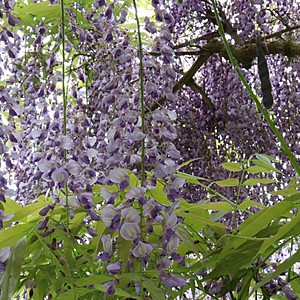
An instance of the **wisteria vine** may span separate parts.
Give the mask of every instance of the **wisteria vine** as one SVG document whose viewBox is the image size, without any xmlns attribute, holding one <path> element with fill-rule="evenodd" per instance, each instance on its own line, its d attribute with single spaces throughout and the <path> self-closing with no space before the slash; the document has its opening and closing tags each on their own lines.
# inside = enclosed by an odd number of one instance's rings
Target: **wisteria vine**
<svg viewBox="0 0 300 300">
<path fill-rule="evenodd" d="M 106 275 L 102 293 L 112 296 L 124 289 L 140 298 L 152 296 L 157 289 L 169 297 L 180 297 L 190 283 L 211 274 L 202 265 L 232 232 L 259 209 L 237 209 L 244 201 L 258 202 L 263 207 L 277 203 L 279 199 L 266 193 L 275 186 L 250 188 L 242 184 L 248 179 L 259 179 L 261 173 L 247 172 L 257 152 L 268 154 L 277 159 L 274 164 L 284 172 L 272 173 L 272 180 L 280 182 L 283 189 L 299 170 L 299 87 L 296 83 L 299 76 L 299 5 L 288 1 L 229 1 L 222 3 L 215 1 L 173 1 L 155 0 L 145 4 L 148 14 L 142 21 L 137 3 L 133 0 L 134 16 L 129 1 L 42 1 L 26 4 L 16 1 L 0 1 L 2 25 L 1 38 L 0 99 L 2 121 L 0 125 L 0 200 L 4 203 L 12 198 L 22 205 L 46 201 L 39 209 L 40 221 L 33 230 L 58 262 L 67 276 L 86 276 L 92 272 Z M 268 114 L 251 90 L 260 90 L 256 64 L 255 31 L 258 27 L 262 35 L 262 46 L 267 56 L 275 102 Z M 70 241 L 77 245 L 93 245 L 92 268 L 79 275 L 75 265 L 65 261 L 85 257 L 77 248 L 70 254 Z M 207 280 L 202 290 L 212 298 L 224 291 L 230 278 L 219 280 Z M 200 206 L 224 201 L 233 209 L 226 213 L 210 217 Z M 235 174 L 221 165 L 227 160 L 245 168 Z M 3 248 L 0 253 L 0 271 L 4 271 L 10 248 Z M 239 184 L 224 188 L 216 182 L 231 177 L 239 180 Z M 14 215 L 0 210 L 0 228 Z M 199 266 L 192 266 L 190 251 L 199 251 Z M 277 279 L 276 289 L 292 293 L 287 284 Z M 195 206 L 203 215 L 194 215 L 198 223 L 205 222 L 206 227 L 192 223 Z M 60 18 L 52 20 L 47 13 L 46 9 Z M 263 263 L 258 260 L 252 266 L 262 269 Z M 83 231 L 77 231 L 76 223 L 81 224 Z M 65 254 L 65 259 L 55 254 L 59 252 Z M 264 293 L 273 292 L 266 285 Z M 73 281 L 72 286 L 76 297 L 76 285 Z M 63 212 L 58 220 L 56 211 Z M 255 99 L 258 111 L 250 97 Z M 64 231 L 70 235 L 65 240 Z M 133 277 L 124 279 L 127 273 Z"/>
</svg>

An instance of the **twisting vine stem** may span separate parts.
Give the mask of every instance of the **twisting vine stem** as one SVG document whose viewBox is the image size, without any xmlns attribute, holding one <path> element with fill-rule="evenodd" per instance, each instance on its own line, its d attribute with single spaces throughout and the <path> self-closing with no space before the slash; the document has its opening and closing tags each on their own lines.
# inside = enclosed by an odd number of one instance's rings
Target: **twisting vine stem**
<svg viewBox="0 0 300 300">
<path fill-rule="evenodd" d="M 137 5 L 135 0 L 133 0 L 133 2 L 135 13 L 136 22 L 137 24 L 138 38 L 139 46 L 138 44 L 139 66 L 139 71 L 140 93 L 141 112 L 141 116 L 142 122 L 141 120 L 142 133 L 145 134 L 145 121 L 144 100 L 144 92 L 143 71 L 143 56 L 142 41 L 140 28 L 140 24 L 138 16 L 138 12 Z M 141 186 L 144 186 L 145 178 L 145 138 L 143 138 L 141 144 Z M 140 223 L 140 228 L 142 228 L 143 224 L 143 209 L 141 204 L 140 211 L 141 220 Z M 140 273 L 141 279 L 140 279 L 142 282 L 142 271 L 143 273 L 142 259 L 140 262 Z"/>
<path fill-rule="evenodd" d="M 240 180 L 239 181 L 238 190 L 236 199 L 235 203 L 233 216 L 232 219 L 232 230 L 234 230 L 237 224 L 236 225 L 237 218 L 238 204 L 240 197 L 242 187 L 244 179 L 245 174 L 245 170 L 243 169 Z"/>
<path fill-rule="evenodd" d="M 138 39 L 139 45 L 138 45 L 140 65 L 139 63 L 139 71 L 140 91 L 141 115 L 141 116 L 142 122 L 141 120 L 142 133 L 145 134 L 145 121 L 144 100 L 144 92 L 143 71 L 143 58 L 142 41 L 140 28 L 140 24 L 138 16 L 138 12 L 137 5 L 135 0 L 133 0 L 133 3 L 135 12 L 136 24 L 137 22 Z M 141 184 L 143 187 L 145 180 L 145 138 L 143 138 L 141 148 L 142 148 L 141 155 Z"/>
<path fill-rule="evenodd" d="M 62 53 L 62 88 L 63 108 L 63 124 L 64 122 L 63 131 L 63 135 L 66 136 L 67 132 L 67 100 L 65 82 L 65 73 L 66 75 L 65 68 L 65 17 L 64 0 L 61 0 L 61 19 L 62 25 L 61 23 Z M 66 202 L 66 226 L 68 230 L 69 228 L 69 213 L 68 192 L 68 188 L 66 183 L 65 188 L 66 196 L 65 194 Z M 68 150 L 64 149 L 64 159 L 66 163 L 67 157 L 67 151 Z"/>
<path fill-rule="evenodd" d="M 276 137 L 280 144 L 284 152 L 288 157 L 291 163 L 295 169 L 299 176 L 300 174 L 300 167 L 295 157 L 286 143 L 281 134 L 270 117 L 268 113 L 262 105 L 259 100 L 257 96 L 253 91 L 243 75 L 240 69 L 236 60 L 233 55 L 229 44 L 226 38 L 224 30 L 216 4 L 216 0 L 212 0 L 212 3 L 217 23 L 219 28 L 219 32 L 223 40 L 226 51 L 231 63 L 239 78 L 249 93 L 251 97 L 255 102 L 258 109 L 263 115 Z"/>
</svg>

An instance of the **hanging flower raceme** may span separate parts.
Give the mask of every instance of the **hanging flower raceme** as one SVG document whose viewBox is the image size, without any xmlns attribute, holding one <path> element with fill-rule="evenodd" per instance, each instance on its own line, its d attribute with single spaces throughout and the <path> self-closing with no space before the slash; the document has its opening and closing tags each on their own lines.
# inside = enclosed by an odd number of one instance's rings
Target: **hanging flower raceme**
<svg viewBox="0 0 300 300">
<path fill-rule="evenodd" d="M 171 30 L 163 24 L 157 25 L 149 18 L 145 19 L 146 30 L 157 37 L 152 48 L 160 54 L 160 59 L 145 53 L 143 63 L 137 59 L 137 45 L 132 42 L 132 36 L 118 25 L 125 21 L 128 11 L 125 4 L 119 16 L 115 17 L 116 6 L 113 1 L 108 4 L 104 1 L 95 1 L 86 11 L 82 8 L 81 15 L 86 18 L 88 26 L 80 29 L 72 9 L 67 10 L 70 31 L 66 37 L 65 51 L 72 57 L 76 57 L 64 78 L 61 69 L 61 57 L 52 49 L 61 49 L 61 31 L 54 38 L 48 54 L 45 49 L 49 46 L 43 37 L 51 33 L 47 23 L 40 22 L 35 31 L 23 36 L 31 54 L 24 65 L 16 59 L 22 56 L 18 47 L 23 40 L 15 38 L 15 44 L 11 43 L 10 33 L 5 30 L 1 33 L 9 56 L 17 63 L 10 71 L 12 82 L 22 82 L 22 87 L 16 84 L 0 98 L 9 112 L 10 124 L 3 135 L 7 141 L 14 145 L 9 154 L 13 154 L 6 163 L 16 175 L 19 199 L 26 198 L 28 202 L 47 192 L 54 200 L 39 211 L 42 217 L 37 228 L 42 231 L 41 238 L 48 238 L 60 228 L 53 228 L 57 205 L 63 206 L 69 213 L 72 226 L 78 214 L 84 212 L 82 224 L 84 243 L 92 243 L 93 239 L 101 239 L 102 245 L 97 256 L 103 272 L 115 278 L 103 284 L 108 295 L 113 295 L 121 280 L 121 269 L 134 270 L 138 262 L 146 270 L 157 271 L 160 280 L 168 287 L 182 286 L 182 281 L 169 272 L 178 256 L 177 251 L 179 240 L 174 229 L 180 221 L 167 204 L 167 196 L 173 203 L 178 199 L 183 182 L 173 177 L 181 155 L 174 145 L 177 134 L 175 123 L 177 117 L 175 111 L 165 108 L 151 108 L 165 97 L 167 106 L 177 101 L 177 97 L 173 92 L 173 87 L 178 76 L 174 66 L 174 52 L 171 41 Z M 145 88 L 145 117 L 142 121 L 139 88 L 139 63 L 143 64 Z M 157 17 L 171 26 L 174 20 L 171 14 L 157 8 Z M 68 101 L 66 112 L 61 102 L 61 82 L 70 82 L 66 91 Z M 125 241 L 129 254 L 128 261 L 120 261 L 123 249 L 118 247 Z M 149 176 L 141 186 L 141 163 Z M 0 182 L 0 200 L 4 200 L 6 182 Z M 140 282 L 134 282 L 136 293 L 142 295 L 143 288 Z M 156 261 L 163 257 L 167 260 L 164 267 L 156 266 Z M 16 25 L 19 20 L 8 14 L 10 26 Z M 16 130 L 12 119 L 20 118 L 20 130 Z M 0 155 L 7 153 L 5 143 L 0 142 Z M 162 201 L 157 193 L 156 188 L 162 193 Z M 145 157 L 142 157 L 143 150 L 142 141 L 145 147 Z M 57 243 L 51 245 L 53 252 L 57 247 Z M 97 224 L 105 228 L 102 233 Z M 156 7 L 160 1 L 153 1 Z M 19 103 L 14 99 L 21 99 Z M 155 191 L 152 197 L 151 190 Z"/>
</svg>

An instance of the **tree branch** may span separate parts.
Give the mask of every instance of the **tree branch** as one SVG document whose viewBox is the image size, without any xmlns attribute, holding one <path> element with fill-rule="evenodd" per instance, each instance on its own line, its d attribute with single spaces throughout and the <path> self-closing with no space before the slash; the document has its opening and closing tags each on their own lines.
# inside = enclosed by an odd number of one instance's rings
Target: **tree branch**
<svg viewBox="0 0 300 300">
<path fill-rule="evenodd" d="M 204 35 L 191 40 L 174 46 L 172 47 L 174 50 L 182 48 L 188 46 L 192 46 L 190 45 L 195 44 L 199 42 L 204 40 L 209 41 L 217 37 L 219 37 L 219 35 L 218 31 L 213 31 L 215 32 L 212 32 L 205 34 Z"/>
<path fill-rule="evenodd" d="M 213 104 L 208 96 L 204 90 L 198 85 L 197 84 L 193 79 L 190 79 L 190 80 L 187 84 L 193 91 L 199 93 L 202 97 L 203 100 L 207 105 L 212 112 L 215 112 L 216 110 Z"/>
<path fill-rule="evenodd" d="M 199 50 L 199 54 L 197 59 L 174 86 L 173 89 L 173 93 L 175 93 L 179 90 L 185 85 L 190 86 L 191 80 L 195 74 L 208 59 L 212 54 L 218 53 L 222 55 L 225 59 L 228 59 L 226 51 L 224 46 L 222 42 L 218 40 L 212 40 L 204 46 Z M 262 47 L 267 56 L 268 55 L 281 54 L 288 57 L 300 56 L 300 42 L 290 40 L 278 39 L 279 40 L 263 43 Z M 233 54 L 237 61 L 245 68 L 250 68 L 253 62 L 257 55 L 256 52 L 256 47 L 255 43 L 245 43 L 242 45 L 232 45 L 231 48 Z M 162 105 L 165 101 L 165 97 L 163 97 L 149 109 L 153 111 Z"/>
</svg>

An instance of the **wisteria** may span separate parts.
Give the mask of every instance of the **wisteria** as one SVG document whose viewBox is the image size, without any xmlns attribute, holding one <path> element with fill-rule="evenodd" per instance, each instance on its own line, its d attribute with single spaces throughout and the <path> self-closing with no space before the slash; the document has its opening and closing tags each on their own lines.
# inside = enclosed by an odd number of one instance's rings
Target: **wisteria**
<svg viewBox="0 0 300 300">
<path fill-rule="evenodd" d="M 116 0 L 61 1 L 18 1 L 2 0 L 0 4 L 2 30 L 0 34 L 0 114 L 0 229 L 10 230 L 26 224 L 11 245 L 5 238 L 0 249 L 0 277 L 9 272 L 13 256 L 22 244 L 17 238 L 27 237 L 28 261 L 17 266 L 26 283 L 18 290 L 5 290 L 6 278 L 0 282 L 0 300 L 7 295 L 11 297 L 32 292 L 42 299 L 78 299 L 84 296 L 94 300 L 113 295 L 117 299 L 196 299 L 197 295 L 213 299 L 220 297 L 245 299 L 260 288 L 264 298 L 280 292 L 290 300 L 298 297 L 291 286 L 296 249 L 291 245 L 291 265 L 278 274 L 270 259 L 283 239 L 283 245 L 297 241 L 297 199 L 291 198 L 298 193 L 298 176 L 272 130 L 254 103 L 231 63 L 221 37 L 212 1 L 140 1 L 136 17 L 133 12 L 136 2 Z M 234 56 L 250 86 L 261 96 L 255 39 L 258 32 L 261 37 L 261 50 L 266 55 L 275 104 L 268 106 L 268 113 L 280 131 L 291 151 L 299 162 L 299 52 L 300 4 L 293 1 L 233 1 L 217 2 L 218 13 Z M 53 276 L 66 277 L 58 287 L 47 278 L 44 290 L 28 283 L 44 279 L 39 270 L 46 260 L 53 269 Z M 229 262 L 237 254 L 246 255 L 240 266 L 241 271 L 233 269 Z M 280 215 L 260 216 L 269 208 L 276 204 Z M 251 216 L 259 225 L 250 232 L 244 226 Z M 278 195 L 288 197 L 280 205 Z M 268 280 L 268 267 L 274 276 Z M 290 221 L 292 225 L 279 229 Z M 244 247 L 252 248 L 250 255 Z M 227 249 L 231 243 L 233 254 Z"/>
</svg>

